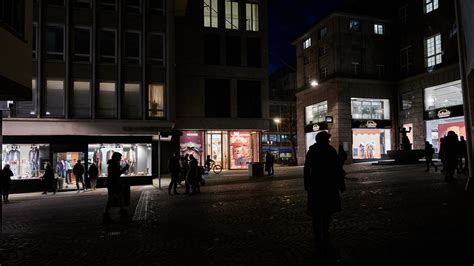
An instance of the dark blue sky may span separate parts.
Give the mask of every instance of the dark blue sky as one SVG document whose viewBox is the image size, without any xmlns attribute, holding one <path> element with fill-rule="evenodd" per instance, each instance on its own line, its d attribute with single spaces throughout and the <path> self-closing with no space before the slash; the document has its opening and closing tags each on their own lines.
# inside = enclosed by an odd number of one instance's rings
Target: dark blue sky
<svg viewBox="0 0 474 266">
<path fill-rule="evenodd" d="M 269 68 L 270 74 L 286 64 L 295 64 L 295 51 L 291 43 L 298 35 L 311 25 L 329 13 L 341 3 L 341 0 L 269 0 L 269 55 L 270 63 Z"/>
</svg>

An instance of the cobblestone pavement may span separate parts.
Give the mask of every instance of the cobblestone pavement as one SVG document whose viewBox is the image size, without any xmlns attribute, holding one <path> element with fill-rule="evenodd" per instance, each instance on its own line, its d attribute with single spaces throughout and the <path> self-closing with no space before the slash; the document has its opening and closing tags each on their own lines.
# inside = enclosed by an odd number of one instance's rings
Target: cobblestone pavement
<svg viewBox="0 0 474 266">
<path fill-rule="evenodd" d="M 134 216 L 134 222 L 128 225 L 114 224 L 105 228 L 101 223 L 101 215 L 106 198 L 105 190 L 81 193 L 74 192 L 43 196 L 35 194 L 13 195 L 10 204 L 4 206 L 4 226 L 0 241 L 0 265 L 236 265 L 314 265 L 311 221 L 305 214 L 305 199 L 301 167 L 276 168 L 276 176 L 270 177 L 250 178 L 243 172 L 209 176 L 201 194 L 192 196 L 168 195 L 166 187 L 160 190 L 150 186 L 133 188 L 130 214 Z M 335 215 L 332 227 L 332 237 L 342 259 L 339 265 L 474 265 L 474 195 L 464 192 L 465 178 L 459 175 L 457 182 L 446 183 L 440 173 L 425 173 L 422 165 L 398 166 L 375 166 L 368 164 L 347 165 L 347 192 L 343 194 L 343 212 Z"/>
</svg>

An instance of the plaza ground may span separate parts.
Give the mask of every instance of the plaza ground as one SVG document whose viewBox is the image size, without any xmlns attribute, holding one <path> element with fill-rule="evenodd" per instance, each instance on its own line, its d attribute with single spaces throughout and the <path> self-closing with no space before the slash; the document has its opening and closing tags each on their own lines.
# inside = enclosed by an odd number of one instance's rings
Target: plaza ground
<svg viewBox="0 0 474 266">
<path fill-rule="evenodd" d="M 167 194 L 167 179 L 162 180 L 162 191 L 153 186 L 133 187 L 130 213 L 135 221 L 127 226 L 115 224 L 105 228 L 102 224 L 102 213 L 106 198 L 106 190 L 82 192 L 65 192 L 54 195 L 36 193 L 12 195 L 10 201 L 3 209 L 3 233 L 0 240 L 0 265 L 7 265 L 314 265 L 311 220 L 305 214 L 306 196 L 304 191 L 301 166 L 276 168 L 275 176 L 249 178 L 245 172 L 233 172 L 209 176 L 201 194 L 193 196 Z M 340 265 L 472 265 L 474 261 L 474 196 L 464 191 L 465 177 L 459 176 L 456 182 L 446 183 L 440 173 L 424 173 L 424 165 L 394 166 L 376 166 L 369 164 L 348 164 L 347 192 L 343 194 L 343 212 L 336 214 L 332 225 L 332 239 L 342 258 Z M 181 186 L 179 192 L 185 192 Z"/>
</svg>

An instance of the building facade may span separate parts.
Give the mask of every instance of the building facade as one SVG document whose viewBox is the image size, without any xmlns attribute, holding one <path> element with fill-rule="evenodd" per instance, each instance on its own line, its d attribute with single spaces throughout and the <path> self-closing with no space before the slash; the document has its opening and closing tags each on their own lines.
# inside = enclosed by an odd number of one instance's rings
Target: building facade
<svg viewBox="0 0 474 266">
<path fill-rule="evenodd" d="M 174 87 L 174 20 L 175 8 L 182 1 L 152 0 L 121 1 L 111 0 L 35 0 L 32 9 L 33 23 L 26 27 L 32 38 L 30 61 L 33 66 L 33 74 L 29 76 L 32 98 L 29 102 L 14 102 L 4 120 L 3 164 L 10 164 L 16 180 L 38 182 L 47 161 L 51 163 L 60 182 L 60 188 L 75 187 L 75 178 L 71 171 L 74 164 L 81 159 L 87 168 L 92 162 L 98 164 L 100 177 L 106 177 L 107 161 L 113 152 L 117 151 L 123 154 L 123 164 L 128 163 L 130 168 L 126 175 L 134 182 L 142 182 L 158 174 L 158 132 L 169 131 L 173 129 Z"/>
<path fill-rule="evenodd" d="M 269 122 L 268 111 L 268 75 L 266 67 L 268 63 L 267 53 L 267 0 L 199 0 L 188 2 L 186 15 L 176 20 L 176 67 L 176 128 L 184 132 L 180 139 L 180 155 L 191 154 L 202 164 L 207 156 L 226 169 L 247 169 L 248 163 L 261 161 L 261 144 L 262 132 L 268 129 Z"/>
<path fill-rule="evenodd" d="M 429 141 L 437 150 L 439 141 L 450 129 L 464 136 L 461 88 L 459 74 L 454 7 L 448 0 L 419 0 L 397 3 L 392 9 L 391 15 L 378 18 L 344 13 L 334 13 L 321 21 L 295 41 L 297 52 L 298 72 L 297 77 L 298 87 L 302 89 L 297 96 L 298 116 L 299 158 L 303 159 L 307 148 L 314 143 L 314 136 L 321 130 L 329 130 L 332 135 L 332 143 L 336 148 L 341 145 L 348 153 L 351 160 L 386 158 L 387 151 L 397 149 L 399 145 L 399 131 L 404 127 L 411 130 L 408 135 L 415 149 L 424 149 L 424 140 Z M 327 123 L 326 116 L 331 117 Z"/>
</svg>

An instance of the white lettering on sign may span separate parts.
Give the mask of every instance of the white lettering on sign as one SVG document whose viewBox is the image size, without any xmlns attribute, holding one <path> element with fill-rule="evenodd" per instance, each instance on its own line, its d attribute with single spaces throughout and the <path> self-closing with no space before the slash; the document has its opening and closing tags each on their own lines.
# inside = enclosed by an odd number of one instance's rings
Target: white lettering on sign
<svg viewBox="0 0 474 266">
<path fill-rule="evenodd" d="M 197 137 L 198 135 L 198 133 L 186 133 L 186 136 L 191 137 Z"/>
<path fill-rule="evenodd" d="M 312 129 L 313 129 L 314 132 L 319 131 L 320 127 L 318 126 L 320 125 L 314 124 Z"/>
<path fill-rule="evenodd" d="M 377 127 L 377 123 L 374 121 L 367 121 L 366 123 L 366 127 L 369 128 L 375 128 Z"/>
<path fill-rule="evenodd" d="M 451 111 L 450 111 L 447 109 L 443 109 L 439 110 L 437 114 L 438 118 L 443 118 L 450 117 L 451 115 Z"/>
</svg>

